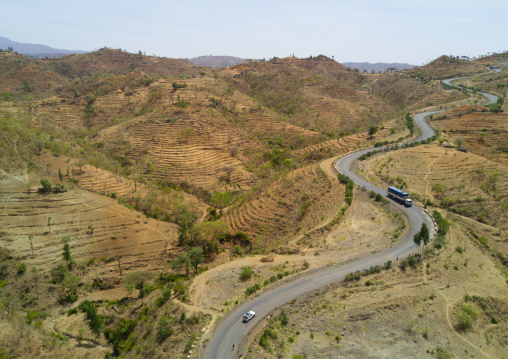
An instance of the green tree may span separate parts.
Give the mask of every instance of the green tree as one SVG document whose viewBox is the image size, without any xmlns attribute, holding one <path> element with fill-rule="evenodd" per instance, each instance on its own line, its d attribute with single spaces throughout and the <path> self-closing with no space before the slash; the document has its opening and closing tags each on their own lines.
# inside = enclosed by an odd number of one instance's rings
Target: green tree
<svg viewBox="0 0 508 359">
<path fill-rule="evenodd" d="M 167 338 L 173 334 L 173 330 L 171 327 L 171 321 L 168 317 L 164 316 L 159 321 L 159 325 L 156 336 L 157 337 L 157 341 L 160 343 L 164 342 Z"/>
<path fill-rule="evenodd" d="M 210 203 L 215 207 L 220 209 L 221 210 L 228 206 L 232 199 L 230 193 L 228 192 L 221 192 L 215 191 L 210 197 Z"/>
<path fill-rule="evenodd" d="M 218 253 L 219 249 L 219 240 L 225 236 L 228 231 L 226 223 L 222 221 L 207 221 L 196 225 L 193 230 L 193 241 L 189 244 L 194 246 L 199 245 L 203 246 L 206 254 L 214 253 Z"/>
<path fill-rule="evenodd" d="M 70 245 L 69 246 L 70 236 L 63 236 L 62 238 L 62 242 L 64 243 L 62 255 L 64 260 L 67 262 L 68 270 L 72 270 L 74 262 L 74 260 L 71 254 Z"/>
<path fill-rule="evenodd" d="M 373 136 L 376 132 L 377 134 L 378 128 L 377 126 L 376 126 L 370 126 L 369 131 L 369 136 Z"/>
<path fill-rule="evenodd" d="M 46 192 L 50 192 L 52 188 L 52 186 L 49 180 L 45 179 L 41 179 L 40 181 L 42 188 L 43 191 Z"/>
<path fill-rule="evenodd" d="M 30 194 L 32 185 L 33 185 L 33 182 L 31 181 L 26 182 L 25 184 L 27 188 L 27 193 Z"/>
<path fill-rule="evenodd" d="M 463 146 L 465 142 L 463 138 L 461 137 L 457 137 L 453 140 L 454 142 L 457 146 L 457 147 L 461 147 Z"/>
<path fill-rule="evenodd" d="M 199 264 L 203 262 L 203 248 L 201 247 L 194 247 L 189 250 L 188 255 L 190 263 L 193 267 L 196 274 L 197 274 Z"/>
<path fill-rule="evenodd" d="M 186 275 L 189 276 L 191 265 L 190 259 L 188 253 L 184 252 L 177 259 L 172 262 L 171 261 L 171 266 L 174 270 L 179 271 L 183 268 L 186 272 Z"/>
<path fill-rule="evenodd" d="M 420 231 L 415 234 L 413 240 L 415 244 L 418 248 L 423 244 L 425 250 L 425 246 L 429 243 L 430 239 L 430 235 L 429 230 L 425 222 L 423 222 Z"/>
<path fill-rule="evenodd" d="M 181 203 L 177 205 L 173 210 L 172 215 L 172 221 L 178 225 L 179 225 L 180 236 L 182 241 L 186 239 L 189 234 L 189 232 L 193 227 L 195 223 L 199 218 L 198 209 L 194 206 Z"/>
<path fill-rule="evenodd" d="M 419 249 L 421 245 L 422 241 L 422 237 L 420 236 L 420 232 L 419 232 L 415 233 L 415 234 L 413 238 L 414 243 L 418 248 Z"/>
<path fill-rule="evenodd" d="M 126 283 L 125 288 L 127 292 L 128 296 L 131 296 L 133 292 L 135 287 L 134 284 L 127 284 Z"/>
<path fill-rule="evenodd" d="M 78 288 L 80 281 L 80 279 L 76 276 L 70 273 L 67 273 L 62 283 L 63 289 L 64 289 L 62 299 L 61 297 L 60 302 L 75 302 L 79 297 L 78 292 Z"/>
<path fill-rule="evenodd" d="M 230 183 L 231 177 L 231 175 L 236 168 L 234 165 L 223 165 L 222 168 L 226 175 L 226 182 L 229 183 Z"/>
<path fill-rule="evenodd" d="M 142 299 L 142 303 L 143 305 L 144 298 L 146 295 L 146 287 L 143 280 L 141 280 L 136 286 L 135 288 L 139 290 L 138 297 Z"/>
<path fill-rule="evenodd" d="M 422 226 L 420 232 L 420 236 L 422 239 L 424 247 L 424 252 L 425 250 L 425 246 L 428 245 L 428 244 L 430 240 L 430 233 L 428 228 L 425 222 L 421 224 L 423 225 Z"/>
<path fill-rule="evenodd" d="M 102 316 L 97 313 L 97 309 L 96 305 L 88 300 L 86 300 L 81 304 L 81 308 L 85 314 L 89 322 L 89 326 L 92 331 L 98 338 L 102 330 L 102 323 L 103 319 Z"/>
</svg>

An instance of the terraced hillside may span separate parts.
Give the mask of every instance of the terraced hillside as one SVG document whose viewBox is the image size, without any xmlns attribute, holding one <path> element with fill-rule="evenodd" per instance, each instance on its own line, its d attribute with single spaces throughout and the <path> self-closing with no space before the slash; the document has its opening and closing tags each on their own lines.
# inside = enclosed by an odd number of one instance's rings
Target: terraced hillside
<svg viewBox="0 0 508 359">
<path fill-rule="evenodd" d="M 359 279 L 338 283 L 311 293 L 274 310 L 270 317 L 262 320 L 249 334 L 240 348 L 252 358 L 275 358 L 279 356 L 300 357 L 333 357 L 338 355 L 354 358 L 407 358 L 414 357 L 430 359 L 439 358 L 462 358 L 469 357 L 502 358 L 506 351 L 506 321 L 508 317 L 507 292 L 505 269 L 475 237 L 481 232 L 483 242 L 504 242 L 496 234 L 497 228 L 476 223 L 465 227 L 463 219 L 450 214 L 450 232 L 446 237 L 447 243 L 443 249 L 427 248 L 428 255 L 410 265 L 401 260 L 392 264 L 392 268 L 363 276 Z"/>
<path fill-rule="evenodd" d="M 3 226 L 2 233 L 2 241 L 4 248 L 22 258 L 30 268 L 36 265 L 43 273 L 47 273 L 61 262 L 62 237 L 69 235 L 73 255 L 79 263 L 86 263 L 92 259 L 98 261 L 103 260 L 108 263 L 100 268 L 100 276 L 121 277 L 117 272 L 118 263 L 110 260 L 122 256 L 122 268 L 128 271 L 144 268 L 150 264 L 155 268 L 162 267 L 169 258 L 163 255 L 165 244 L 169 248 L 175 247 L 176 226 L 166 223 L 161 223 L 149 220 L 105 197 L 77 189 L 72 189 L 63 193 L 42 194 L 34 192 L 27 194 L 26 178 L 6 176 L 2 180 L 2 206 L 1 214 Z M 33 256 L 30 247 L 29 235 L 33 235 Z M 49 177 L 56 183 L 56 179 Z"/>
<path fill-rule="evenodd" d="M 290 237 L 302 231 L 307 231 L 328 220 L 335 215 L 343 204 L 344 194 L 344 186 L 334 179 L 329 177 L 318 165 L 310 165 L 294 171 L 272 183 L 254 199 L 247 202 L 242 200 L 240 205 L 229 208 L 225 217 L 225 221 L 232 232 L 241 231 L 249 234 L 256 242 L 257 246 L 266 249 L 274 249 L 281 245 L 286 245 Z"/>
<path fill-rule="evenodd" d="M 393 113 L 392 109 L 382 101 L 366 92 L 361 90 L 361 84 L 366 81 L 361 74 L 349 71 L 343 66 L 336 62 L 323 56 L 310 59 L 299 59 L 295 58 L 275 59 L 265 62 L 242 64 L 222 71 L 222 75 L 226 77 L 229 83 L 243 93 L 250 94 L 266 106 L 287 117 L 291 123 L 312 130 L 319 130 L 323 132 L 335 132 L 338 123 L 344 131 L 351 131 L 379 121 L 375 116 L 386 118 Z"/>
<path fill-rule="evenodd" d="M 485 66 L 473 61 L 466 60 L 457 58 L 444 55 L 423 66 L 408 71 L 408 73 L 415 77 L 426 81 L 439 79 L 438 80 L 457 77 L 463 77 L 485 72 Z"/>
<path fill-rule="evenodd" d="M 480 156 L 470 153 L 465 153 L 434 144 L 407 149 L 376 156 L 366 161 L 360 163 L 360 172 L 367 178 L 384 187 L 391 185 L 401 187 L 411 194 L 413 198 L 424 202 L 428 200 L 438 205 L 454 212 L 503 229 L 508 228 L 508 219 L 506 209 L 508 198 L 508 171 L 505 165 L 490 161 Z"/>
<path fill-rule="evenodd" d="M 463 79 L 455 80 L 454 83 L 456 85 L 462 85 L 468 88 L 476 90 L 480 90 L 486 92 L 494 94 L 499 97 L 505 98 L 508 93 L 508 72 L 506 69 L 506 65 L 502 65 L 501 68 L 502 72 L 498 72 L 493 69 L 486 73 L 480 74 Z"/>
<path fill-rule="evenodd" d="M 433 117 L 432 124 L 438 129 L 444 132 L 448 140 L 452 142 L 463 139 L 465 146 L 475 153 L 496 162 L 504 164 L 508 163 L 508 115 L 503 112 L 495 113 L 488 111 L 483 107 L 475 106 L 463 106 L 447 111 L 444 113 Z"/>
</svg>

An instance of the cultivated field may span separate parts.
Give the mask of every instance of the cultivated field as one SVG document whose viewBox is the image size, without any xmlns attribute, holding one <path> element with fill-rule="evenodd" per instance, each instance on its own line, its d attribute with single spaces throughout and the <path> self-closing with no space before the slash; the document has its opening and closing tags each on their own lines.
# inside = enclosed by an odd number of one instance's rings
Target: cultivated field
<svg viewBox="0 0 508 359">
<path fill-rule="evenodd" d="M 435 144 L 416 147 L 375 156 L 364 162 L 359 162 L 359 170 L 362 175 L 381 186 L 386 188 L 390 185 L 401 187 L 409 192 L 413 198 L 424 203 L 428 200 L 455 212 L 507 230 L 506 204 L 508 192 L 508 174 L 506 166 L 488 160 L 475 154 L 462 152 Z"/>
</svg>

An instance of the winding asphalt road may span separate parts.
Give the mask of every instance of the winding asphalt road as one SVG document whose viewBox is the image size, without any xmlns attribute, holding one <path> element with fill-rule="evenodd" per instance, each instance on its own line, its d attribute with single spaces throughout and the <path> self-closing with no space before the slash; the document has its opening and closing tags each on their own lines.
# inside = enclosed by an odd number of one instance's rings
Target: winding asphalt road
<svg viewBox="0 0 508 359">
<path fill-rule="evenodd" d="M 409 217 L 411 231 L 408 236 L 396 246 L 390 248 L 384 252 L 359 260 L 309 271 L 303 274 L 285 280 L 274 287 L 264 291 L 258 296 L 244 302 L 230 311 L 216 328 L 205 350 L 204 358 L 217 359 L 238 358 L 238 347 L 241 341 L 249 332 L 264 316 L 268 315 L 276 308 L 282 306 L 293 299 L 337 281 L 342 280 L 346 274 L 378 265 L 407 256 L 416 249 L 412 239 L 421 226 L 425 222 L 432 232 L 434 227 L 430 217 L 417 205 L 407 208 L 399 204 L 400 209 Z M 353 173 L 350 168 L 352 163 L 369 150 L 363 150 L 344 157 L 336 163 L 336 168 L 342 173 L 348 176 L 359 186 L 364 186 L 367 190 L 376 192 L 384 196 L 386 193 L 386 189 L 381 189 Z M 418 114 L 413 118 L 422 131 L 422 136 L 413 141 L 421 141 L 433 136 L 434 132 L 424 119 L 428 116 L 443 111 L 436 111 Z M 255 311 L 257 316 L 248 323 L 242 323 L 242 314 L 248 311 Z M 497 101 L 497 97 L 489 94 L 481 93 L 492 103 Z M 453 79 L 442 81 L 451 86 L 455 86 L 450 83 Z M 235 351 L 232 346 L 236 345 Z"/>
</svg>

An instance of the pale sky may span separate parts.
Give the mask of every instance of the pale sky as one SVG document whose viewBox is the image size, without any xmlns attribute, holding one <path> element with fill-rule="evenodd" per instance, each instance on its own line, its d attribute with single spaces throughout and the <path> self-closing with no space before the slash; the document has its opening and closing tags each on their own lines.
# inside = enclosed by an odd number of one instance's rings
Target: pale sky
<svg viewBox="0 0 508 359">
<path fill-rule="evenodd" d="M 403 62 L 420 65 L 443 55 L 478 55 L 508 50 L 508 0 L 477 1 L 465 0 L 312 0 L 281 1 L 277 0 L 218 0 L 214 1 L 194 0 L 100 0 L 0 0 L 0 36 L 19 42 L 41 44 L 61 49 L 92 51 L 102 47 L 121 48 L 131 52 L 143 51 L 147 54 L 176 58 L 189 58 L 205 55 L 227 55 L 245 58 L 266 58 L 291 56 L 305 57 L 323 54 L 341 62 Z"/>
</svg>

